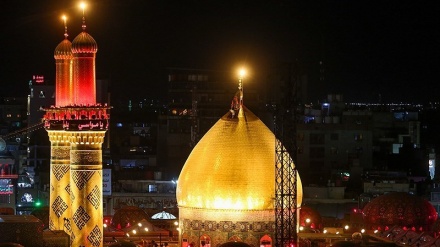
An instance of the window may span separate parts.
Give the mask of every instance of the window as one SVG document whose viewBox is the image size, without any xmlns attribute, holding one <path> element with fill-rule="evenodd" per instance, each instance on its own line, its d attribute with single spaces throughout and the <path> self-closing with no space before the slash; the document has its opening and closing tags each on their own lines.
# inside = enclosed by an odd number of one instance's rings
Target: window
<svg viewBox="0 0 440 247">
<path fill-rule="evenodd" d="M 359 133 L 358 133 L 354 135 L 354 140 L 358 142 L 362 141 L 363 139 L 363 135 Z"/>
<path fill-rule="evenodd" d="M 310 158 L 324 158 L 325 156 L 325 148 L 323 147 L 311 147 L 310 150 Z"/>
<path fill-rule="evenodd" d="M 153 192 L 157 192 L 157 185 L 153 184 L 149 184 L 151 185 L 148 185 L 148 192 L 152 193 Z"/>
<path fill-rule="evenodd" d="M 310 138 L 309 138 L 311 146 L 312 145 L 323 144 L 325 143 L 324 134 L 310 134 Z"/>
<path fill-rule="evenodd" d="M 330 138 L 332 141 L 337 141 L 339 138 L 339 134 L 337 133 L 331 133 Z"/>
<path fill-rule="evenodd" d="M 319 168 L 317 169 L 324 167 L 324 162 L 320 161 L 311 161 L 310 163 L 310 167 L 313 168 Z"/>
</svg>

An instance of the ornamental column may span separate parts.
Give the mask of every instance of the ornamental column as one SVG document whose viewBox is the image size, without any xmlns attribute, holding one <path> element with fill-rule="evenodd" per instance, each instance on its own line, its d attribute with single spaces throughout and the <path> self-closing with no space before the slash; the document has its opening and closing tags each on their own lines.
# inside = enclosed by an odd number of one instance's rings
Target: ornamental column
<svg viewBox="0 0 440 247">
<path fill-rule="evenodd" d="M 102 192 L 102 144 L 104 140 L 105 131 L 69 131 L 70 135 L 70 163 L 71 181 L 72 219 L 71 246 L 103 246 L 103 223 Z"/>
<path fill-rule="evenodd" d="M 47 130 L 51 146 L 50 175 L 50 199 L 49 230 L 65 230 L 66 232 L 70 232 L 69 221 L 71 215 L 70 212 L 70 146 L 69 138 L 63 130 Z"/>
</svg>

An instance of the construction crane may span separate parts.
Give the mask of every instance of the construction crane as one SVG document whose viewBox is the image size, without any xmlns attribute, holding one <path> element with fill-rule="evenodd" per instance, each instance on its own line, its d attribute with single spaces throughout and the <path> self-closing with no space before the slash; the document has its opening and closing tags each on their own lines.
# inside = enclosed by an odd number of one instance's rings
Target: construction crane
<svg viewBox="0 0 440 247">
<path fill-rule="evenodd" d="M 38 123 L 28 127 L 18 130 L 12 132 L 2 136 L 0 136 L 0 151 L 4 151 L 6 148 L 6 141 L 4 140 L 8 140 L 14 138 L 18 138 L 23 135 L 30 133 L 39 129 L 43 128 L 44 123 L 42 122 L 43 123 Z"/>
<path fill-rule="evenodd" d="M 275 154 L 276 158 L 275 163 L 275 247 L 295 247 L 298 245 L 297 230 L 297 178 L 298 172 L 295 165 L 297 151 L 296 144 L 296 124 L 297 120 L 298 92 L 300 86 L 299 73 L 296 65 L 289 64 L 287 69 L 288 73 L 284 80 L 284 86 L 282 89 L 284 96 L 281 101 L 274 108 L 274 132 L 276 137 L 275 148 Z"/>
<path fill-rule="evenodd" d="M 16 137 L 24 135 L 37 130 L 43 128 L 44 123 L 42 122 L 41 122 L 22 129 L 17 130 L 2 136 L 0 136 L 1 139 L 6 140 Z"/>
</svg>

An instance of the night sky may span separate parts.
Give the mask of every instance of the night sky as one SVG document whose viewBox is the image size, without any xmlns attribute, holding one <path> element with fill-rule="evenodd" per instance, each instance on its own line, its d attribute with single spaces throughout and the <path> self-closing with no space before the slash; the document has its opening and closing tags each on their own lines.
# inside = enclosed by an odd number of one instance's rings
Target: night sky
<svg viewBox="0 0 440 247">
<path fill-rule="evenodd" d="M 440 9 L 435 1 L 294 1 L 282 0 L 260 1 L 112 0 L 89 0 L 86 15 L 87 30 L 98 42 L 97 65 L 97 79 L 110 79 L 113 97 L 157 97 L 165 94 L 166 69 L 171 67 L 216 70 L 232 74 L 236 67 L 243 64 L 251 69 L 250 87 L 270 83 L 271 73 L 284 64 L 298 61 L 309 76 L 311 95 L 323 99 L 327 93 L 341 93 L 347 101 L 377 101 L 380 94 L 383 101 L 424 102 L 430 100 L 438 101 L 440 89 L 438 72 L 440 37 L 439 33 Z M 16 0 L 12 1 L 0 1 L 1 22 L 0 51 L 0 96 L 24 96 L 28 95 L 27 84 L 33 74 L 41 74 L 53 82 L 55 70 L 53 55 L 54 48 L 63 38 L 64 28 L 60 16 L 65 13 L 68 17 L 68 31 L 70 41 L 80 32 L 82 11 L 78 8 L 79 1 L 53 0 L 36 1 Z M 323 61 L 325 68 L 325 82 L 319 82 L 319 61 Z"/>
</svg>

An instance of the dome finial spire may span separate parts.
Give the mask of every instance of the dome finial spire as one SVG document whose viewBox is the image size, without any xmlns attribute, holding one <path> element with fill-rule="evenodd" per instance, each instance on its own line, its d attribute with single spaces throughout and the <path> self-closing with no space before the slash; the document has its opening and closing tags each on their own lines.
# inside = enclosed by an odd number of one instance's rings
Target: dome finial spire
<svg viewBox="0 0 440 247">
<path fill-rule="evenodd" d="M 231 118 L 233 118 L 236 116 L 236 112 L 241 110 L 243 106 L 243 78 L 244 78 L 246 74 L 246 70 L 243 68 L 242 67 L 239 71 L 238 90 L 235 94 L 233 99 L 231 103 L 231 111 L 230 109 L 231 114 Z"/>
<path fill-rule="evenodd" d="M 86 29 L 85 16 L 85 12 L 86 4 L 83 2 L 80 3 L 80 9 L 81 7 L 83 16 L 82 18 L 82 30 L 85 31 Z"/>
<path fill-rule="evenodd" d="M 67 18 L 64 14 L 62 17 L 62 18 L 64 25 L 64 30 L 65 28 L 64 32 L 65 30 L 64 35 L 65 39 L 67 39 L 68 35 L 67 30 L 67 26 L 66 22 Z"/>
</svg>

